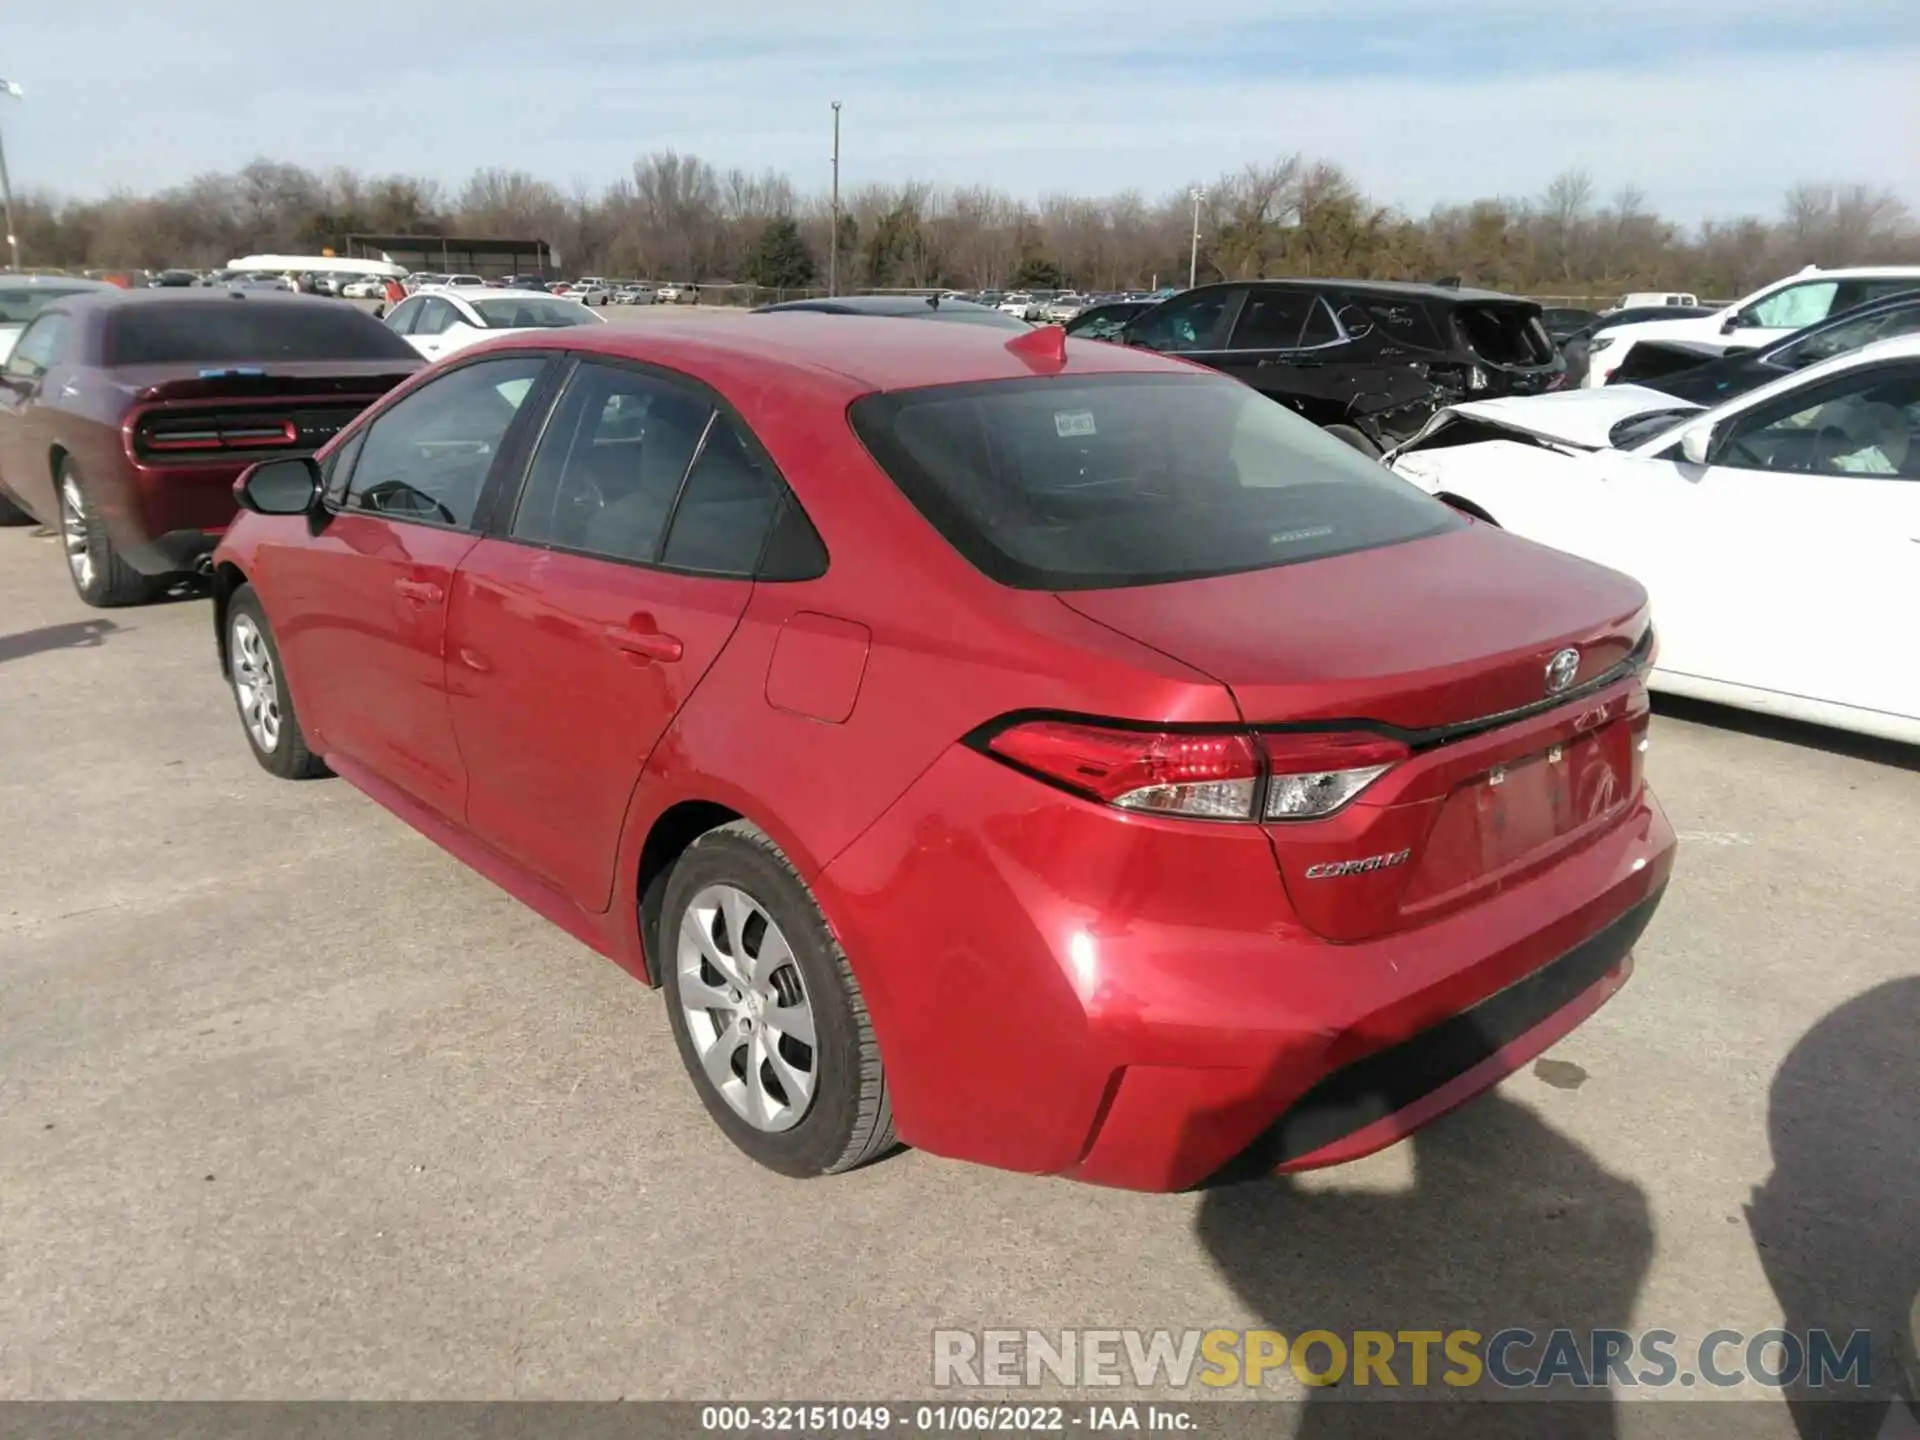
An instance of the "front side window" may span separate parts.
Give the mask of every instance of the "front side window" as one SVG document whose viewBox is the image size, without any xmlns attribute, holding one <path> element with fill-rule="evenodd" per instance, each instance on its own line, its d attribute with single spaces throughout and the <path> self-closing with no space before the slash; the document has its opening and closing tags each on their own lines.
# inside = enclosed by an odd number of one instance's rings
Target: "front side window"
<svg viewBox="0 0 1920 1440">
<path fill-rule="evenodd" d="M 68 325 L 68 317 L 62 314 L 41 315 L 25 329 L 9 357 L 5 368 L 7 373 L 36 379 L 56 362 Z"/>
<path fill-rule="evenodd" d="M 411 297 L 393 309 L 385 318 L 385 323 L 395 332 L 402 335 L 411 334 L 426 303 L 422 297 Z"/>
<path fill-rule="evenodd" d="M 1829 280 L 1808 282 L 1787 286 L 1750 305 L 1736 317 L 1745 327 L 1796 329 L 1825 320 L 1831 312 L 1838 287 L 1837 282 Z"/>
<path fill-rule="evenodd" d="M 1212 350 L 1222 348 L 1227 324 L 1243 292 L 1235 289 L 1207 292 L 1163 305 L 1140 318 L 1130 329 L 1129 338 L 1136 344 L 1159 351 L 1173 353 Z"/>
<path fill-rule="evenodd" d="M 934 527 L 982 572 L 1005 585 L 1034 589 L 1108 588 L 1235 573 L 1396 543 L 1454 528 L 1462 522 L 1445 506 L 1335 438 L 1239 383 L 1215 376 L 1121 375 L 1005 381 L 876 394 L 858 401 L 850 411 L 854 429 L 881 466 Z"/>
<path fill-rule="evenodd" d="M 649 373 L 586 362 L 578 368 L 548 422 L 510 528 L 515 538 L 613 559 L 651 563 L 658 559 L 672 507 L 714 408 L 701 395 Z"/>
<path fill-rule="evenodd" d="M 448 301 L 435 297 L 426 297 L 412 334 L 430 336 L 442 334 L 460 321 L 461 317 L 457 309 Z"/>
<path fill-rule="evenodd" d="M 515 416 L 546 362 L 541 356 L 516 356 L 484 361 L 455 369 L 401 399 L 371 423 L 347 482 L 344 508 L 461 529 L 473 529 L 484 484 Z"/>
<path fill-rule="evenodd" d="M 1865 366 L 1861 371 L 1760 408 L 1736 419 L 1714 458 L 1716 464 L 1735 468 L 1812 475 L 1920 478 L 1920 368 L 1891 372 L 1883 366 Z"/>
</svg>

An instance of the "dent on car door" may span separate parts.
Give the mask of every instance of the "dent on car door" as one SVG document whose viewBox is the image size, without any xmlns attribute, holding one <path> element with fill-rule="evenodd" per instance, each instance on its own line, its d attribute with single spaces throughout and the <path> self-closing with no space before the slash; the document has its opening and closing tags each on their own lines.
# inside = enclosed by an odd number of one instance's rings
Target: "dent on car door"
<svg viewBox="0 0 1920 1440">
<path fill-rule="evenodd" d="M 467 822 L 478 836 L 590 912 L 608 907 L 622 823 L 646 759 L 733 634 L 752 591 L 754 565 L 785 488 L 752 439 L 703 389 L 679 377 L 642 367 L 589 361 L 578 366 L 548 420 L 516 505 L 462 563 L 456 578 L 448 639 L 450 693 L 456 734 L 472 773 Z"/>
<path fill-rule="evenodd" d="M 443 648 L 454 566 L 474 545 L 493 490 L 509 469 L 519 433 L 538 404 L 537 382 L 548 362 L 540 355 L 515 355 L 459 366 L 407 394 L 378 416 L 354 446 L 350 472 L 334 475 L 327 523 L 315 535 L 300 522 L 263 562 L 271 616 L 301 708 L 327 757 L 352 760 L 452 820 L 464 815 L 467 779 L 448 713 Z"/>
</svg>

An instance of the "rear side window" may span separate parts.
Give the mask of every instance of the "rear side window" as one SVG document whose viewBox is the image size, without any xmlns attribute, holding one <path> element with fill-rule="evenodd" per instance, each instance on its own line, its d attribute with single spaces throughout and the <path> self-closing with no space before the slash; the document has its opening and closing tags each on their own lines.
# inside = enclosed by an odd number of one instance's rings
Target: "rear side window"
<svg viewBox="0 0 1920 1440">
<path fill-rule="evenodd" d="M 1436 350 L 1444 348 L 1439 332 L 1424 307 L 1411 301 L 1360 297 L 1356 303 L 1375 329 L 1389 340 L 1421 349 Z"/>
<path fill-rule="evenodd" d="M 716 417 L 676 505 L 662 559 L 670 567 L 746 578 L 754 573 L 783 489 L 767 461 L 729 418 Z"/>
<path fill-rule="evenodd" d="M 673 506 L 713 409 L 703 397 L 649 373 L 586 362 L 578 368 L 546 426 L 509 532 L 516 538 L 612 559 L 650 563 L 657 559 Z"/>
<path fill-rule="evenodd" d="M 1373 461 L 1245 386 L 1214 376 L 1122 375 L 1006 381 L 878 394 L 859 400 L 849 414 L 860 439 L 922 515 L 975 566 L 994 580 L 1017 588 L 1066 590 L 1140 585 L 1254 570 L 1406 541 L 1458 527 L 1454 513 Z"/>
<path fill-rule="evenodd" d="M 275 361 L 418 359 L 409 344 L 392 330 L 355 307 L 317 299 L 276 301 L 224 296 L 203 301 L 138 303 L 118 308 L 106 318 L 103 362 L 110 367 L 174 364 L 269 364 Z"/>
<path fill-rule="evenodd" d="M 1298 347 L 1307 318 L 1317 299 L 1309 292 L 1293 290 L 1256 291 L 1250 296 L 1235 329 L 1232 345 L 1234 349 L 1289 349 Z"/>
<path fill-rule="evenodd" d="M 1551 343 L 1535 313 L 1525 305 L 1463 305 L 1454 312 L 1454 319 L 1471 350 L 1492 364 L 1513 365 L 1542 364 L 1553 358 Z"/>
</svg>

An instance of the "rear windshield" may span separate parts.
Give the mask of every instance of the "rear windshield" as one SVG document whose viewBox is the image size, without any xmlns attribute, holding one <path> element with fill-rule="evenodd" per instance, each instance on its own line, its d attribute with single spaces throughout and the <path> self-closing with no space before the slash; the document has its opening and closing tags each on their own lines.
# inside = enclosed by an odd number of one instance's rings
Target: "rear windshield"
<svg viewBox="0 0 1920 1440">
<path fill-rule="evenodd" d="M 103 362 L 109 366 L 290 361 L 411 359 L 415 353 L 407 341 L 356 307 L 332 301 L 290 299 L 277 303 L 249 298 L 136 304 L 116 310 L 106 321 Z"/>
<path fill-rule="evenodd" d="M 1219 377 L 1155 374 L 1005 381 L 878 394 L 857 401 L 849 415 L 858 436 L 918 510 L 976 567 L 998 582 L 1020 588 L 1062 590 L 1141 585 L 1241 572 L 1392 544 L 1452 529 L 1462 522 L 1447 508 L 1352 448 L 1247 387 Z"/>
<path fill-rule="evenodd" d="M 476 299 L 469 303 L 487 328 L 561 328 L 599 323 L 585 308 L 575 302 L 557 298 L 504 297 L 496 299 Z"/>
</svg>

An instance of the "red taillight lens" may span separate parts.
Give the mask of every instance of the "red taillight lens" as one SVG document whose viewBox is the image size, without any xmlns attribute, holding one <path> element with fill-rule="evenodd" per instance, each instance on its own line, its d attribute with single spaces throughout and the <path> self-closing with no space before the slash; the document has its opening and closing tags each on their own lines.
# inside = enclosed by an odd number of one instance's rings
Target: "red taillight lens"
<svg viewBox="0 0 1920 1440">
<path fill-rule="evenodd" d="M 1066 722 L 1036 721 L 1013 726 L 994 735 L 986 744 L 993 753 L 1024 768 L 1116 806 L 1139 812 L 1244 821 L 1251 818 L 1261 768 L 1250 737 L 1238 734 L 1186 734 L 1128 731 Z"/>
<path fill-rule="evenodd" d="M 1270 777 L 1264 811 L 1266 820 L 1314 820 L 1335 812 L 1411 753 L 1400 741 L 1364 732 L 1288 732 L 1262 734 L 1260 738 Z"/>
</svg>

